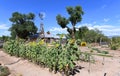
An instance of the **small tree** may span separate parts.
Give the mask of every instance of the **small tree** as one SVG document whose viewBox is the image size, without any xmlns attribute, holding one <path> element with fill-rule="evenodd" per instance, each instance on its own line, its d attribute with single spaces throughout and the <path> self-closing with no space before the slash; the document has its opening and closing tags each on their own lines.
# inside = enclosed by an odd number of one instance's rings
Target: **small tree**
<svg viewBox="0 0 120 76">
<path fill-rule="evenodd" d="M 64 17 L 63 18 L 60 14 L 56 16 L 57 23 L 63 28 L 67 28 L 67 30 L 74 40 L 75 36 L 76 28 L 75 27 L 78 22 L 81 22 L 82 18 L 82 16 L 84 13 L 81 6 L 72 7 L 70 6 L 66 8 L 68 13 L 70 16 L 68 19 Z M 69 25 L 69 21 L 72 25 L 72 29 L 67 26 L 68 23 Z"/>
<path fill-rule="evenodd" d="M 87 32 L 85 38 L 84 36 L 85 40 L 85 41 L 89 42 L 92 43 L 90 42 L 95 42 L 98 34 L 94 31 L 96 30 L 91 29 L 93 30 L 90 30 Z"/>
<path fill-rule="evenodd" d="M 10 27 L 9 31 L 11 31 L 11 35 L 13 39 L 17 36 L 18 37 L 22 38 L 23 39 L 27 39 L 28 36 L 36 33 L 37 32 L 37 28 L 34 23 L 33 21 L 35 17 L 36 16 L 32 13 L 27 14 L 23 14 L 16 12 L 15 12 L 11 15 L 13 16 L 9 19 L 12 23 L 12 27 Z"/>
<path fill-rule="evenodd" d="M 86 35 L 86 34 L 89 30 L 87 26 L 83 26 L 79 28 L 79 29 L 75 34 L 77 35 L 75 36 L 79 38 L 78 39 L 84 40 L 84 39 Z"/>
<path fill-rule="evenodd" d="M 1 38 L 1 40 L 6 41 L 11 37 L 7 36 L 4 36 L 4 34 Z"/>
</svg>

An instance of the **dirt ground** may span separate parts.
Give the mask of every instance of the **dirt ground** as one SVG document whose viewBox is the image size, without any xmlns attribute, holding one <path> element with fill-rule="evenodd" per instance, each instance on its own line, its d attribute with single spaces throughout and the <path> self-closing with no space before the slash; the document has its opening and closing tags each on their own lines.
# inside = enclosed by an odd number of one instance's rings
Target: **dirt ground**
<svg viewBox="0 0 120 76">
<path fill-rule="evenodd" d="M 114 51 L 107 48 L 96 47 L 102 50 L 104 50 L 109 51 L 110 55 L 114 56 L 112 57 L 104 57 L 104 61 L 103 61 L 103 57 L 99 56 L 94 56 L 94 58 L 96 62 L 94 64 L 90 64 L 86 62 L 77 62 L 77 64 L 83 67 L 85 67 L 79 71 L 81 72 L 79 73 L 78 73 L 74 76 L 120 76 L 120 51 Z M 39 66 L 30 62 L 27 60 L 23 60 L 23 59 L 12 56 L 10 56 L 4 52 L 0 49 L 0 63 L 2 63 L 2 65 L 8 66 L 11 72 L 11 75 L 8 76 L 60 76 L 62 75 L 58 73 L 56 74 L 49 72 L 48 68 L 42 68 Z M 81 47 L 81 50 L 86 50 L 84 51 L 90 50 L 86 47 Z M 104 66 L 102 63 L 104 62 Z M 88 71 L 89 70 L 91 71 Z"/>
</svg>

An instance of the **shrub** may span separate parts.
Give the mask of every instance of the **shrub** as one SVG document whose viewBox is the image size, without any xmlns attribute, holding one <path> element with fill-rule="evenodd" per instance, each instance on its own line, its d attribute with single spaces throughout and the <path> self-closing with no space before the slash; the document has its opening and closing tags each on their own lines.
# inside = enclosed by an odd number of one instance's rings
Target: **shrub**
<svg viewBox="0 0 120 76">
<path fill-rule="evenodd" d="M 116 45 L 112 45 L 110 48 L 112 49 L 110 50 L 117 50 L 118 49 Z"/>
<path fill-rule="evenodd" d="M 109 54 L 109 52 L 107 51 L 103 51 L 100 53 L 105 54 Z"/>
<path fill-rule="evenodd" d="M 1 66 L 0 64 L 0 76 L 8 76 L 10 73 L 9 68 L 5 66 Z"/>
<path fill-rule="evenodd" d="M 111 40 L 111 41 L 109 45 L 109 47 L 113 50 L 117 50 L 120 46 L 120 37 L 113 37 Z"/>
<path fill-rule="evenodd" d="M 20 39 L 18 40 L 10 40 L 4 43 L 3 48 L 6 50 L 4 51 L 10 54 L 10 55 L 14 55 L 18 57 L 19 57 L 20 53 L 19 55 L 20 46 L 24 44 L 24 40 Z"/>
</svg>

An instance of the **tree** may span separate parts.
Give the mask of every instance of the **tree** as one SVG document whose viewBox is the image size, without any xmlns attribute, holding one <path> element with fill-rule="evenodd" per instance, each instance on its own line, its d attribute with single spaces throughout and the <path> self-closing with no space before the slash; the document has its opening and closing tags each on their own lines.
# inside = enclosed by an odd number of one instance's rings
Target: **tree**
<svg viewBox="0 0 120 76">
<path fill-rule="evenodd" d="M 77 37 L 78 35 L 78 39 L 84 40 L 84 38 L 86 35 L 86 34 L 89 30 L 87 26 L 84 26 L 80 27 L 76 33 L 75 33 Z"/>
<path fill-rule="evenodd" d="M 0 36 L 0 40 L 6 41 L 11 37 L 7 36 L 4 36 L 4 34 L 1 38 Z"/>
<path fill-rule="evenodd" d="M 90 42 L 95 42 L 97 37 L 97 32 L 96 34 L 95 30 L 91 29 L 93 30 L 90 30 L 87 32 L 85 37 L 84 37 L 86 42 L 92 43 Z"/>
<path fill-rule="evenodd" d="M 67 11 L 70 16 L 68 19 L 64 17 L 62 17 L 59 13 L 56 17 L 57 23 L 63 28 L 67 28 L 67 30 L 73 39 L 75 38 L 76 27 L 75 29 L 75 27 L 78 22 L 81 22 L 82 18 L 82 16 L 84 13 L 81 6 L 72 7 L 70 6 L 66 8 Z M 69 25 L 69 21 L 72 25 L 72 29 L 67 26 L 68 23 Z"/>
<path fill-rule="evenodd" d="M 89 42 L 89 43 L 93 42 L 98 43 L 102 41 L 103 42 L 109 42 L 109 38 L 103 34 L 102 33 L 100 30 L 96 29 L 91 29 L 93 30 L 89 30 L 85 33 L 84 37 L 85 41 Z"/>
<path fill-rule="evenodd" d="M 23 14 L 16 12 L 15 12 L 11 15 L 13 16 L 9 19 L 12 23 L 12 25 L 9 29 L 10 32 L 11 30 L 11 34 L 12 38 L 15 38 L 16 36 L 23 39 L 27 39 L 28 36 L 31 35 L 35 34 L 37 32 L 37 28 L 34 23 L 33 21 L 35 17 L 36 16 L 32 13 L 27 14 Z"/>
</svg>

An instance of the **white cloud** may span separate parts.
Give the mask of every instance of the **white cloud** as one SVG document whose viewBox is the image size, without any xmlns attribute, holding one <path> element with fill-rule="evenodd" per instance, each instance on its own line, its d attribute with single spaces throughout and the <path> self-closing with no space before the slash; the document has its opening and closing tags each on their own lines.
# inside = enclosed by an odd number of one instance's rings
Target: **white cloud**
<svg viewBox="0 0 120 76">
<path fill-rule="evenodd" d="M 102 21 L 107 22 L 111 19 L 107 18 L 103 18 L 105 19 Z"/>
<path fill-rule="evenodd" d="M 82 26 L 87 26 L 90 30 L 93 29 L 97 28 L 98 29 L 101 31 L 103 31 L 101 32 L 107 36 L 119 35 L 120 37 L 119 31 L 120 33 L 120 26 L 106 25 L 100 25 L 87 23 L 83 23 L 85 24 L 82 24 L 78 26 L 75 26 L 78 28 Z M 67 33 L 67 29 L 66 28 L 64 29 L 56 27 L 52 27 L 54 28 L 50 29 L 50 32 L 55 35 L 55 34 L 60 33 Z"/>
<path fill-rule="evenodd" d="M 1 31 L 0 32 L 0 36 L 4 36 L 2 35 L 6 36 L 10 36 L 10 32 L 5 30 Z"/>
<path fill-rule="evenodd" d="M 6 25 L 8 24 L 0 24 L 0 36 L 6 35 L 4 36 L 10 36 L 10 32 L 8 31 L 9 27 L 9 26 Z"/>
<path fill-rule="evenodd" d="M 1 29 L 4 30 L 9 29 L 9 27 L 5 24 L 0 24 L 0 31 Z"/>
<path fill-rule="evenodd" d="M 67 28 L 61 29 L 63 28 L 54 27 L 50 29 L 50 32 L 52 32 L 52 34 L 63 33 L 67 33 Z"/>
<path fill-rule="evenodd" d="M 103 31 L 101 32 L 107 36 L 111 36 L 118 35 L 120 36 L 120 26 L 106 25 L 97 25 L 97 22 L 96 24 L 92 23 L 93 24 L 87 23 L 83 23 L 85 24 L 81 24 L 75 27 L 77 27 L 78 28 L 82 26 L 87 26 L 90 30 L 93 29 L 97 28 L 98 29 L 101 31 Z M 54 27 L 50 29 L 50 32 L 54 35 L 56 35 L 58 33 L 67 33 L 67 29 L 66 28 L 64 29 L 58 27 Z"/>
<path fill-rule="evenodd" d="M 82 24 L 76 27 L 86 26 L 90 29 L 95 29 L 96 28 L 100 30 L 101 31 L 103 31 L 101 32 L 107 36 L 119 35 L 120 37 L 120 26 L 106 25 L 97 25 L 85 23 L 86 24 Z"/>
<path fill-rule="evenodd" d="M 60 32 L 66 30 L 66 27 L 65 29 L 54 27 L 51 29 L 49 30 L 52 31 L 59 31 Z"/>
</svg>

